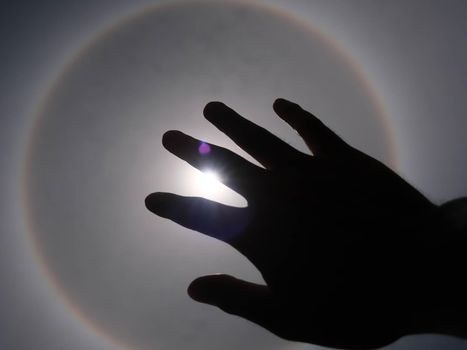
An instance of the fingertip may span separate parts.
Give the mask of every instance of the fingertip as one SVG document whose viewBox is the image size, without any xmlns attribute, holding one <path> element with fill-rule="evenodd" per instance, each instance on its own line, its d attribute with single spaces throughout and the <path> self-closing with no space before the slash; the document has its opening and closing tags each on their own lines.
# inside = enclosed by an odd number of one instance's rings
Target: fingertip
<svg viewBox="0 0 467 350">
<path fill-rule="evenodd" d="M 198 280 L 201 278 L 197 278 L 190 283 L 187 289 L 187 293 L 193 300 L 201 302 L 203 298 L 202 297 L 202 293 L 200 293 L 200 289 L 198 285 Z"/>
<path fill-rule="evenodd" d="M 156 214 L 159 214 L 162 210 L 165 199 L 167 199 L 168 195 L 167 193 L 160 192 L 156 192 L 148 195 L 145 199 L 145 205 L 148 210 Z"/>
<path fill-rule="evenodd" d="M 147 195 L 145 199 L 145 206 L 148 210 L 152 211 L 154 200 L 155 195 L 156 197 L 156 193 L 152 193 L 148 195 Z"/>
<path fill-rule="evenodd" d="M 225 104 L 219 101 L 210 101 L 212 102 L 207 103 L 203 110 L 203 114 L 205 118 L 209 120 L 214 117 L 222 110 L 226 108 Z"/>
<path fill-rule="evenodd" d="M 206 286 L 206 281 L 208 285 L 210 276 L 202 276 L 204 277 L 199 277 L 192 281 L 188 287 L 187 290 L 187 294 L 194 300 L 200 302 L 208 302 L 209 300 L 208 291 L 209 293 L 209 286 Z"/>
<path fill-rule="evenodd" d="M 167 149 L 169 149 L 174 143 L 177 139 L 181 139 L 179 138 L 184 135 L 181 131 L 175 130 L 169 130 L 163 134 L 162 141 L 163 146 Z"/>
<path fill-rule="evenodd" d="M 235 279 L 234 277 L 228 275 L 222 274 L 212 275 L 199 277 L 192 281 L 188 287 L 187 290 L 188 295 L 195 301 L 213 304 L 215 301 L 215 296 L 218 295 L 219 289 L 223 287 L 229 281 Z"/>
<path fill-rule="evenodd" d="M 283 98 L 276 98 L 273 104 L 273 107 L 277 107 L 283 104 L 285 104 L 289 102 L 287 99 Z"/>
<path fill-rule="evenodd" d="M 278 98 L 274 101 L 273 106 L 273 108 L 276 113 L 281 116 L 290 112 L 298 107 L 299 107 L 299 105 L 288 100 L 283 98 Z"/>
</svg>

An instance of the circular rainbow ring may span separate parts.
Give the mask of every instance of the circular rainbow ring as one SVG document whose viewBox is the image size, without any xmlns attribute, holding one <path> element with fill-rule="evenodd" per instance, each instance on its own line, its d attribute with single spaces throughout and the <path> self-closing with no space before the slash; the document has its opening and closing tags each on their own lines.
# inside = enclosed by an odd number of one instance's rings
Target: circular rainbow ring
<svg viewBox="0 0 467 350">
<path fill-rule="evenodd" d="M 44 88 L 44 94 L 40 97 L 39 102 L 32 112 L 31 120 L 26 131 L 26 137 L 22 151 L 20 191 L 21 195 L 21 206 L 26 225 L 28 246 L 35 259 L 43 278 L 48 284 L 55 295 L 63 302 L 76 318 L 100 336 L 107 340 L 117 348 L 128 350 L 133 346 L 125 343 L 111 335 L 98 324 L 85 315 L 74 303 L 72 299 L 65 292 L 59 282 L 47 267 L 47 259 L 42 253 L 38 239 L 35 233 L 36 229 L 31 211 L 28 205 L 29 193 L 28 189 L 29 177 L 31 176 L 30 167 L 31 150 L 36 136 L 36 131 L 42 120 L 44 106 L 55 90 L 56 85 L 81 57 L 87 54 L 94 44 L 120 27 L 130 21 L 136 20 L 150 12 L 157 11 L 168 6 L 175 6 L 184 5 L 183 1 L 148 6 L 139 12 L 123 17 L 103 30 L 96 33 L 83 45 L 79 46 L 68 58 L 55 75 Z M 302 27 L 307 31 L 318 37 L 327 44 L 330 49 L 344 60 L 358 79 L 373 102 L 377 110 L 377 117 L 381 119 L 385 131 L 388 136 L 390 149 L 390 164 L 393 168 L 397 168 L 397 152 L 395 142 L 394 133 L 384 106 L 380 97 L 360 66 L 357 62 L 348 52 L 343 49 L 335 39 L 327 35 L 307 21 L 281 8 L 264 4 L 245 2 L 245 5 L 254 6 L 258 9 L 281 17 Z M 301 345 L 290 345 L 295 349 Z M 203 2 L 212 2 L 208 0 Z"/>
</svg>

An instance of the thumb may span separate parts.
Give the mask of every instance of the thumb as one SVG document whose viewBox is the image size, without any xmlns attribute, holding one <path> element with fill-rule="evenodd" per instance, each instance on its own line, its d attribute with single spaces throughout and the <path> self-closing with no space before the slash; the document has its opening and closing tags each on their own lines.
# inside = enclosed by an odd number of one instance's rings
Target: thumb
<svg viewBox="0 0 467 350">
<path fill-rule="evenodd" d="M 212 275 L 200 277 L 193 281 L 188 288 L 188 293 L 192 299 L 204 303 L 216 306 L 228 313 L 240 316 L 262 326 L 267 329 L 273 332 L 277 331 L 277 324 L 279 320 L 279 314 L 274 306 L 272 294 L 267 286 L 253 283 L 241 280 L 228 275 Z"/>
</svg>

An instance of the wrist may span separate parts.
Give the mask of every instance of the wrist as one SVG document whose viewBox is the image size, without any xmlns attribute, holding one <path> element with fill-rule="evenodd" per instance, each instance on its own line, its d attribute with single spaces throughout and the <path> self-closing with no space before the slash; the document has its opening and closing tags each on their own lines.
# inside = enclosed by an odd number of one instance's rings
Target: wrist
<svg viewBox="0 0 467 350">
<path fill-rule="evenodd" d="M 407 334 L 432 333 L 449 335 L 467 338 L 467 304 L 466 300 L 467 290 L 464 282 L 465 268 L 467 261 L 465 251 L 467 247 L 467 199 L 463 198 L 448 202 L 436 208 L 431 218 L 425 222 L 430 222 L 430 227 L 426 227 L 425 238 L 415 258 L 420 259 L 414 272 L 415 280 L 407 309 L 408 311 L 404 327 Z"/>
</svg>

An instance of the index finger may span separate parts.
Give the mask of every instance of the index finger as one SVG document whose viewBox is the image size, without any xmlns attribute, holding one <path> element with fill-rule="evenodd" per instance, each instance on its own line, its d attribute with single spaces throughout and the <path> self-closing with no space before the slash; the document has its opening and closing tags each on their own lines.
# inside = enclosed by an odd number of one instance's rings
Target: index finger
<svg viewBox="0 0 467 350">
<path fill-rule="evenodd" d="M 221 147 L 205 142 L 203 142 L 181 132 L 172 130 L 165 133 L 163 137 L 163 144 L 166 149 L 180 158 L 202 171 L 210 168 L 216 170 L 220 175 L 220 181 L 229 187 L 243 195 L 247 195 L 261 184 L 262 176 L 266 170 L 251 163 L 233 152 Z"/>
</svg>

